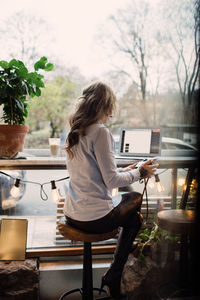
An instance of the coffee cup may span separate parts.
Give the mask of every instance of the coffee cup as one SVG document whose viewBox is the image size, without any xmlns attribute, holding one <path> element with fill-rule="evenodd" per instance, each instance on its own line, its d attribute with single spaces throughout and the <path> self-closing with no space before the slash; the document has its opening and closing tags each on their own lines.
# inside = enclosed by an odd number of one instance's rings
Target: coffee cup
<svg viewBox="0 0 200 300">
<path fill-rule="evenodd" d="M 59 156 L 60 152 L 60 138 L 49 138 L 50 153 L 52 157 L 56 157 Z"/>
</svg>

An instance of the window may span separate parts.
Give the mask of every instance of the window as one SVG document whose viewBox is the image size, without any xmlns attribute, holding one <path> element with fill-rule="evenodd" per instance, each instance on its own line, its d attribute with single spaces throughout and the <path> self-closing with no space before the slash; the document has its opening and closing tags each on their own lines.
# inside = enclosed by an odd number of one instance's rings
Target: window
<svg viewBox="0 0 200 300">
<path fill-rule="evenodd" d="M 59 137 L 63 146 L 69 127 L 68 120 L 77 102 L 76 98 L 81 94 L 83 86 L 96 79 L 105 81 L 109 83 L 118 97 L 118 106 L 117 111 L 110 124 L 110 129 L 114 135 L 118 133 L 118 128 L 122 126 L 157 126 L 161 127 L 166 124 L 182 124 L 186 122 L 194 125 L 197 119 L 197 112 L 195 104 L 195 91 L 189 99 L 187 93 L 181 96 L 180 86 L 186 86 L 188 90 L 192 72 L 198 64 L 194 50 L 199 46 L 195 44 L 194 28 L 198 23 L 193 0 L 179 0 L 171 2 L 155 1 L 126 0 L 92 1 L 88 0 L 64 1 L 49 1 L 46 7 L 46 1 L 21 1 L 15 0 L 10 7 L 10 1 L 5 2 L 1 9 L 0 24 L 1 41 L 4 46 L 1 50 L 1 59 L 10 61 L 13 57 L 24 61 L 30 68 L 37 59 L 44 55 L 54 64 L 54 71 L 47 75 L 42 95 L 37 99 L 28 99 L 29 111 L 27 122 L 29 129 L 22 156 L 28 156 L 34 160 L 41 156 L 50 159 L 48 137 Z M 0 174 L 0 189 L 1 211 L 3 216 L 16 217 L 24 216 L 30 219 L 30 235 L 28 241 L 29 247 L 54 247 L 56 242 L 56 222 L 58 213 L 56 204 L 51 201 L 51 194 L 50 183 L 45 186 L 48 197 L 48 201 L 43 201 L 40 196 L 40 186 L 25 182 L 21 193 L 15 201 L 10 195 L 10 190 L 15 181 Z M 68 176 L 66 170 L 39 170 L 35 164 L 35 170 L 4 170 L 15 178 L 41 183 Z M 165 197 L 171 197 L 171 174 L 168 169 L 162 176 L 165 186 Z M 184 145 L 164 143 L 162 149 L 187 149 Z M 62 182 L 57 185 L 64 198 L 66 190 L 66 182 Z M 153 188 L 149 193 L 155 198 L 159 196 Z M 65 153 L 62 149 L 59 159 L 65 161 Z M 142 187 L 139 183 L 133 187 L 138 191 L 142 191 Z M 191 105 L 185 114 L 185 105 L 189 100 Z M 192 80 L 192 85 L 197 93 L 197 83 Z M 187 75 L 184 72 L 184 62 L 188 67 Z M 0 114 L 2 117 L 2 109 L 0 105 Z M 183 170 L 179 177 L 185 175 Z M 47 241 L 50 236 L 52 241 Z M 177 68 L 181 71 L 176 73 Z M 183 60 L 178 59 L 183 56 Z"/>
</svg>

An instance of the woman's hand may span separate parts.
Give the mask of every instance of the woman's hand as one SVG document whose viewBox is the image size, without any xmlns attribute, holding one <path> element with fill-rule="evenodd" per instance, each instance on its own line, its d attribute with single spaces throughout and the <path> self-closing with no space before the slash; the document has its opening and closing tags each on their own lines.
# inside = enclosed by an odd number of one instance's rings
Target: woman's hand
<svg viewBox="0 0 200 300">
<path fill-rule="evenodd" d="M 155 175 L 157 167 L 160 165 L 158 164 L 152 164 L 152 160 L 149 160 L 140 165 L 139 170 L 141 174 L 141 178 L 150 178 L 154 175 Z"/>
<path fill-rule="evenodd" d="M 126 167 L 122 169 L 122 172 L 127 172 L 132 170 L 136 168 L 137 162 L 133 164 Z"/>
</svg>

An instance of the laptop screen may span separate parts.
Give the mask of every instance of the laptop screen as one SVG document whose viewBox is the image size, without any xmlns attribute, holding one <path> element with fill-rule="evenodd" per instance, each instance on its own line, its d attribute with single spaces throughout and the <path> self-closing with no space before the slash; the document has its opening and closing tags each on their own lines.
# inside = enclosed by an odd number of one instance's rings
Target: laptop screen
<svg viewBox="0 0 200 300">
<path fill-rule="evenodd" d="M 161 133 L 160 129 L 156 128 L 142 128 L 136 127 L 138 128 L 125 128 L 121 130 L 119 152 L 120 155 L 131 156 L 139 156 L 143 157 L 145 156 L 150 157 L 154 157 L 160 155 L 161 147 Z"/>
</svg>

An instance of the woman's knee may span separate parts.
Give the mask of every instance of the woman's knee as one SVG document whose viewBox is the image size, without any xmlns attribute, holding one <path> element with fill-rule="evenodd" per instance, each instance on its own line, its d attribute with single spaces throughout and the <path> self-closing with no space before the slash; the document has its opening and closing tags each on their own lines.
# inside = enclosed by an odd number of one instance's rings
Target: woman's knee
<svg viewBox="0 0 200 300">
<path fill-rule="evenodd" d="M 119 211 L 119 214 L 121 218 L 127 217 L 126 218 L 140 210 L 142 202 L 142 197 L 140 193 L 132 192 L 134 193 L 123 194 L 123 199 L 120 204 L 116 207 L 117 211 Z"/>
<path fill-rule="evenodd" d="M 137 208 L 137 210 L 141 208 L 142 202 L 142 195 L 140 193 L 136 192 L 133 192 L 129 193 L 129 195 L 130 199 L 134 206 L 134 208 Z"/>
<path fill-rule="evenodd" d="M 124 223 L 125 228 L 126 227 L 128 226 L 130 229 L 130 227 L 134 227 L 138 228 L 138 231 L 142 225 L 143 221 L 143 217 L 139 212 L 135 212 L 132 214 L 127 218 L 126 219 Z"/>
<path fill-rule="evenodd" d="M 142 195 L 138 192 L 132 191 L 134 192 L 130 192 L 122 195 L 122 201 L 126 201 L 126 202 L 130 201 L 131 202 L 135 202 L 142 203 Z"/>
</svg>

